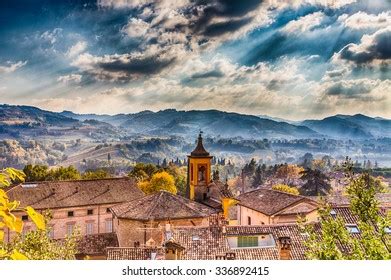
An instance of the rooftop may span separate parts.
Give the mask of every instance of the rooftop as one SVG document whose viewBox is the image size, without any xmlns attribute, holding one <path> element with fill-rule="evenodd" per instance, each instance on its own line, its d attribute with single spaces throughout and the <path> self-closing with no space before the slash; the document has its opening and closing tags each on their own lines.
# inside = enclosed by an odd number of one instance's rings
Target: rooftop
<svg viewBox="0 0 391 280">
<path fill-rule="evenodd" d="M 189 218 L 199 218 L 208 217 L 215 212 L 212 208 L 180 196 L 164 191 L 160 191 L 160 192 L 149 195 L 142 198 L 117 205 L 111 208 L 114 215 L 119 218 L 144 221 L 155 220 L 180 219 Z"/>
<path fill-rule="evenodd" d="M 191 152 L 191 156 L 196 157 L 208 157 L 210 156 L 209 152 L 207 152 L 203 145 L 202 139 L 203 140 L 201 133 L 202 135 L 202 132 L 199 133 L 201 134 L 199 134 L 196 148 Z"/>
<path fill-rule="evenodd" d="M 261 188 L 240 195 L 236 198 L 240 201 L 239 204 L 252 209 L 258 211 L 267 215 L 272 215 L 277 213 L 289 207 L 300 202 L 307 202 L 310 204 L 316 205 L 314 201 L 302 196 L 290 194 L 284 192 L 273 190 Z M 302 211 L 308 211 L 310 206 L 305 209 L 301 206 L 302 209 L 295 209 Z M 314 208 L 311 210 L 315 210 L 315 206 Z M 296 214 L 300 212 L 295 212 Z"/>
<path fill-rule="evenodd" d="M 11 200 L 17 200 L 21 201 L 21 206 L 24 207 L 28 205 L 36 209 L 45 209 L 64 208 L 91 205 L 119 203 L 136 199 L 143 197 L 144 193 L 138 188 L 136 182 L 132 179 L 126 177 L 122 178 L 99 179 L 91 180 L 59 181 L 51 181 L 28 183 L 19 184 L 9 189 L 7 193 Z"/>
</svg>

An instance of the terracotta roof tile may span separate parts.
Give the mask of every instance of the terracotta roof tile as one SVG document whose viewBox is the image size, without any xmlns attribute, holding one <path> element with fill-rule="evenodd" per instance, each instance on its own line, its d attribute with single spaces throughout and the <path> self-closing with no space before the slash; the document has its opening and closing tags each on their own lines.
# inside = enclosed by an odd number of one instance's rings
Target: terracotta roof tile
<svg viewBox="0 0 391 280">
<path fill-rule="evenodd" d="M 97 234 L 84 236 L 78 241 L 78 255 L 106 255 L 106 248 L 109 247 L 117 247 L 118 245 L 117 235 L 114 233 L 105 233 L 101 234 Z"/>
<path fill-rule="evenodd" d="M 136 247 L 128 247 L 126 248 L 122 247 L 120 248 L 107 248 L 107 259 L 110 260 L 151 260 L 152 253 L 156 253 L 156 259 L 161 259 L 164 253 L 162 248 L 158 248 Z"/>
<path fill-rule="evenodd" d="M 148 221 L 153 220 L 180 219 L 187 218 L 208 217 L 215 212 L 213 209 L 200 203 L 188 199 L 178 195 L 175 195 L 165 191 L 161 191 L 161 192 L 146 196 L 142 198 L 111 207 L 113 212 L 117 217 L 127 219 Z"/>
<path fill-rule="evenodd" d="M 48 209 L 73 207 L 91 205 L 119 203 L 136 199 L 144 196 L 144 194 L 137 186 L 135 180 L 128 178 L 111 178 L 109 179 L 87 180 L 65 181 L 53 181 L 30 183 L 20 184 L 8 190 L 8 195 L 11 200 L 17 200 L 21 201 L 21 207 L 29 205 L 37 209 Z"/>
<path fill-rule="evenodd" d="M 239 204 L 252 209 L 268 215 L 272 215 L 284 209 L 293 204 L 295 204 L 301 201 L 306 201 L 310 203 L 314 202 L 302 196 L 294 195 L 283 192 L 267 189 L 261 188 L 240 195 L 236 198 L 240 201 Z"/>
</svg>

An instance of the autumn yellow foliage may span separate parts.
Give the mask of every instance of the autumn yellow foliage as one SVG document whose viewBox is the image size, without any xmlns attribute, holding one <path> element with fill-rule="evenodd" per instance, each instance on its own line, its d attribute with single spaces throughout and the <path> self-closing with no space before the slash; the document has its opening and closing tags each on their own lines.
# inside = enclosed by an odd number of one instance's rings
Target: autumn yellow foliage
<svg viewBox="0 0 391 280">
<path fill-rule="evenodd" d="M 281 184 L 277 184 L 272 187 L 273 190 L 277 190 L 278 191 L 284 192 L 295 195 L 299 195 L 299 192 L 297 188 L 288 186 L 288 185 Z"/>
<path fill-rule="evenodd" d="M 164 171 L 153 174 L 150 180 L 145 180 L 138 183 L 138 187 L 145 193 L 147 194 L 151 194 L 163 190 L 175 194 L 177 193 L 177 189 L 175 185 L 175 180 L 173 176 L 168 173 Z"/>
<path fill-rule="evenodd" d="M 37 229 L 42 230 L 46 228 L 45 220 L 43 216 L 35 211 L 32 207 L 28 206 L 25 208 L 20 208 L 20 201 L 10 201 L 8 197 L 6 192 L 1 188 L 4 187 L 10 186 L 11 182 L 16 181 L 24 181 L 25 174 L 18 170 L 11 168 L 1 169 L 0 172 L 0 259 L 5 259 L 24 260 L 28 258 L 25 255 L 14 249 L 14 250 L 10 252 L 5 249 L 3 245 L 4 237 L 4 232 L 6 228 L 14 232 L 21 233 L 23 229 L 23 223 L 20 217 L 14 215 L 14 212 L 25 212 L 36 225 Z"/>
</svg>

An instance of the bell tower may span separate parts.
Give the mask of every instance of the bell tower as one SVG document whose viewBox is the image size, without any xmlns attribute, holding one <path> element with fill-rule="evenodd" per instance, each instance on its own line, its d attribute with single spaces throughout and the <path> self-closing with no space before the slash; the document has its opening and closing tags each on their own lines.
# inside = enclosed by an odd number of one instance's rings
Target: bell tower
<svg viewBox="0 0 391 280">
<path fill-rule="evenodd" d="M 205 149 L 203 145 L 202 131 L 200 131 L 196 148 L 188 156 L 188 163 L 187 194 L 188 198 L 192 200 L 201 201 L 206 200 L 208 191 L 208 186 L 211 181 L 211 162 L 212 156 Z"/>
</svg>

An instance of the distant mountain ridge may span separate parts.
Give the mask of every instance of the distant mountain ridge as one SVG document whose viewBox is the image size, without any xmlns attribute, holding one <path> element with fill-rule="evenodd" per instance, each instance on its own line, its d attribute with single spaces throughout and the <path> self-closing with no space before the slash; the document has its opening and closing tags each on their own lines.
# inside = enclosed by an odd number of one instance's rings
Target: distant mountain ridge
<svg viewBox="0 0 391 280">
<path fill-rule="evenodd" d="M 167 109 L 156 112 L 144 111 L 133 114 L 122 114 L 109 117 L 100 115 L 99 120 L 107 122 L 113 125 L 119 126 L 125 129 L 130 133 L 139 133 L 151 135 L 192 135 L 197 134 L 200 130 L 204 130 L 207 135 L 215 136 L 228 137 L 260 138 L 267 137 L 314 137 L 318 134 L 305 126 L 297 126 L 282 122 L 277 122 L 272 120 L 260 118 L 256 116 L 225 112 L 216 110 L 208 110 L 200 111 L 196 110 L 186 111 L 180 111 L 173 109 Z M 61 112 L 66 116 L 77 118 L 82 120 L 92 115 L 72 115 L 67 112 Z"/>
<path fill-rule="evenodd" d="M 391 137 L 391 120 L 380 118 L 373 118 L 361 114 L 353 115 L 337 115 L 318 120 L 307 120 L 289 123 L 281 119 L 264 116 L 258 116 L 213 110 L 196 110 L 184 111 L 172 109 L 161 110 L 157 112 L 146 111 L 130 114 L 104 115 L 92 114 L 77 114 L 70 111 L 64 111 L 60 113 L 42 110 L 36 107 L 28 106 L 0 105 L 0 128 L 14 127 L 18 129 L 21 124 L 28 127 L 32 126 L 47 127 L 55 126 L 72 128 L 86 127 L 98 130 L 104 128 L 107 133 L 119 132 L 124 135 L 137 135 L 163 136 L 176 135 L 186 137 L 193 136 L 201 130 L 208 136 L 217 136 L 225 138 L 239 137 L 256 139 L 269 138 L 317 138 L 321 137 L 330 138 L 344 138 L 367 139 L 383 137 Z"/>
<path fill-rule="evenodd" d="M 357 114 L 352 116 L 339 114 L 334 116 L 328 117 L 321 120 L 307 120 L 300 122 L 300 124 L 306 126 L 319 133 L 335 138 L 358 138 L 363 139 L 385 137 L 391 137 L 391 120 L 380 118 L 374 118 L 366 116 L 362 114 Z"/>
</svg>

